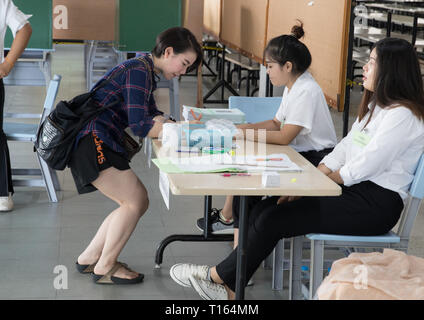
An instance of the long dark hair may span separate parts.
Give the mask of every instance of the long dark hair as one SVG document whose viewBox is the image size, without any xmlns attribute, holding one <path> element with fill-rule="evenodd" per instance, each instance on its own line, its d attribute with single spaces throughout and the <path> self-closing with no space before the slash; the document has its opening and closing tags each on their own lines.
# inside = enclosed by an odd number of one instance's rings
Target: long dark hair
<svg viewBox="0 0 424 320">
<path fill-rule="evenodd" d="M 385 38 L 375 43 L 372 49 L 376 48 L 377 64 L 374 87 L 374 92 L 365 89 L 359 109 L 358 120 L 362 120 L 369 111 L 369 118 L 364 127 L 369 123 L 373 112 L 377 104 L 382 108 L 403 106 L 409 108 L 420 120 L 424 120 L 424 94 L 422 77 L 418 58 L 415 50 L 411 44 L 406 40 L 395 38 Z"/>
<path fill-rule="evenodd" d="M 171 47 L 173 48 L 175 54 L 179 54 L 191 50 L 196 54 L 196 61 L 186 70 L 189 72 L 197 68 L 197 66 L 201 63 L 202 59 L 202 50 L 200 45 L 195 37 L 192 32 L 185 28 L 181 27 L 174 27 L 166 30 L 162 32 L 157 36 L 156 41 L 155 47 L 153 48 L 152 53 L 155 57 L 160 58 L 164 53 L 166 48 Z"/>
<path fill-rule="evenodd" d="M 307 70 L 311 64 L 312 60 L 311 54 L 305 44 L 298 40 L 304 36 L 303 24 L 299 19 L 300 26 L 297 25 L 293 26 L 290 35 L 282 35 L 274 38 L 269 41 L 264 51 L 264 56 L 267 56 L 282 66 L 289 61 L 292 63 L 292 73 L 296 75 L 300 74 Z"/>
</svg>

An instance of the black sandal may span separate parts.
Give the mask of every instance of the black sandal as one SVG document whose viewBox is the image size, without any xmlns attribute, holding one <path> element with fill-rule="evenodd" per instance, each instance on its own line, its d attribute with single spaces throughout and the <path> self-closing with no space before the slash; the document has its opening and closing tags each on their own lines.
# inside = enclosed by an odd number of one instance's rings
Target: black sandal
<svg viewBox="0 0 424 320">
<path fill-rule="evenodd" d="M 96 264 L 97 263 L 91 264 L 79 264 L 77 261 L 76 263 L 76 267 L 77 271 L 81 273 L 82 274 L 90 274 L 94 272 L 94 268 Z"/>
<path fill-rule="evenodd" d="M 97 284 L 136 284 L 142 282 L 144 278 L 144 274 L 140 273 L 138 277 L 131 279 L 126 279 L 112 276 L 119 268 L 123 267 L 129 271 L 133 271 L 125 264 L 118 262 L 116 262 L 112 269 L 104 275 L 96 275 L 93 271 L 92 278 L 93 276 L 93 281 Z"/>
</svg>

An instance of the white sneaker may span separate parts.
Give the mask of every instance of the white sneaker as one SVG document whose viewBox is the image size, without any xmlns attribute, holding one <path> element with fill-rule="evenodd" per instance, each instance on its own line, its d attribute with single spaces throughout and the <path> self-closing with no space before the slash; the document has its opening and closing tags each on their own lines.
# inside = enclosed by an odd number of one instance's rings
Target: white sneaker
<svg viewBox="0 0 424 320">
<path fill-rule="evenodd" d="M 214 283 L 210 281 L 196 278 L 190 275 L 189 280 L 192 286 L 201 297 L 205 300 L 228 300 L 228 295 L 226 290 L 223 285 Z"/>
<path fill-rule="evenodd" d="M 0 197 L 0 212 L 5 212 L 14 210 L 13 209 L 14 205 L 11 194 L 8 195 L 10 196 L 4 197 Z"/>
<path fill-rule="evenodd" d="M 206 279 L 209 267 L 210 266 L 204 265 L 198 265 L 192 264 L 181 263 L 173 265 L 170 269 L 170 275 L 173 280 L 180 285 L 186 287 L 192 287 L 189 280 L 189 276 L 192 275 L 200 279 Z"/>
</svg>

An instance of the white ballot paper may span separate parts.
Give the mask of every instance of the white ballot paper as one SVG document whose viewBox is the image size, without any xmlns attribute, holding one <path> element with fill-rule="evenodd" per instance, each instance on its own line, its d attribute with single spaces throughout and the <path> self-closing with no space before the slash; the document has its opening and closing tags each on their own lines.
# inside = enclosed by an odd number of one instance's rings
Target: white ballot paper
<svg viewBox="0 0 424 320">
<path fill-rule="evenodd" d="M 299 172 L 303 170 L 298 165 L 291 161 L 289 157 L 285 154 L 274 154 L 263 156 L 232 156 L 228 154 L 215 154 L 213 155 L 195 156 L 191 157 L 177 158 L 170 158 L 171 162 L 183 172 L 194 172 L 203 173 L 226 169 L 227 168 L 249 171 L 249 172 L 266 171 L 276 171 Z"/>
</svg>

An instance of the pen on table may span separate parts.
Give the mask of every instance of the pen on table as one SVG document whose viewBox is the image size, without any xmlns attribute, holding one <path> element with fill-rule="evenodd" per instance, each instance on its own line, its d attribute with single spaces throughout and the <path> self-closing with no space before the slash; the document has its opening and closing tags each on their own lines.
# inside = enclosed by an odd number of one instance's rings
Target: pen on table
<svg viewBox="0 0 424 320">
<path fill-rule="evenodd" d="M 200 150 L 196 147 L 186 148 L 182 147 L 178 149 L 177 148 L 176 152 L 185 153 L 198 153 Z"/>
<path fill-rule="evenodd" d="M 223 173 L 220 175 L 224 177 L 239 176 L 250 176 L 250 174 L 248 173 Z"/>
<path fill-rule="evenodd" d="M 227 152 L 228 152 L 228 150 L 220 147 L 203 147 L 202 149 L 202 153 L 215 154 L 221 154 Z"/>
<path fill-rule="evenodd" d="M 285 159 L 281 158 L 257 158 L 256 161 L 282 161 Z"/>
</svg>

